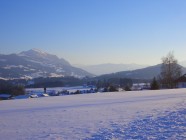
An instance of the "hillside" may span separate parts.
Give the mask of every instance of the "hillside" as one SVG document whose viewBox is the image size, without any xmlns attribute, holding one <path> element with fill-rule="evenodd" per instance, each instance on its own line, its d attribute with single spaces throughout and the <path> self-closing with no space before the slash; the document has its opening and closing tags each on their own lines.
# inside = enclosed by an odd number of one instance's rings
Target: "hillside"
<svg viewBox="0 0 186 140">
<path fill-rule="evenodd" d="M 146 67 L 145 65 L 131 64 L 115 64 L 107 63 L 107 64 L 91 65 L 76 65 L 76 66 L 89 72 L 93 74 L 98 75 L 113 73 L 117 72 L 122 71 L 134 70 Z"/>
<path fill-rule="evenodd" d="M 148 67 L 140 69 L 129 71 L 125 71 L 114 73 L 102 75 L 97 77 L 98 79 L 102 78 L 100 79 L 116 78 L 124 78 L 139 79 L 147 79 L 151 80 L 154 77 L 158 76 L 160 74 L 161 70 L 161 64 L 159 64 L 157 65 Z M 181 66 L 182 68 L 183 74 L 186 73 L 186 68 Z"/>
</svg>

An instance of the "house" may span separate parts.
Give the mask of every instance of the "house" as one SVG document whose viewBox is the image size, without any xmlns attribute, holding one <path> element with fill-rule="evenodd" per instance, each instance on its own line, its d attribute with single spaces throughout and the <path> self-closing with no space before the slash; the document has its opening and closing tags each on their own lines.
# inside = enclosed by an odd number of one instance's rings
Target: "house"
<svg viewBox="0 0 186 140">
<path fill-rule="evenodd" d="M 48 95 L 51 96 L 59 96 L 59 93 L 57 91 L 53 90 L 49 91 L 48 90 Z"/>
<path fill-rule="evenodd" d="M 30 96 L 28 97 L 33 98 L 38 98 L 38 95 L 36 94 L 30 94 Z"/>
<path fill-rule="evenodd" d="M 19 95 L 14 97 L 14 99 L 27 99 L 31 97 L 27 94 L 25 95 Z"/>
<path fill-rule="evenodd" d="M 131 88 L 131 90 L 135 91 L 139 90 L 143 90 L 146 89 L 144 90 L 150 89 L 150 83 L 134 83 Z"/>
<path fill-rule="evenodd" d="M 7 100 L 12 98 L 12 95 L 8 94 L 0 94 L 0 100 Z"/>
<path fill-rule="evenodd" d="M 186 74 L 185 74 L 176 80 L 177 86 L 175 87 L 180 88 L 186 88 Z"/>
</svg>

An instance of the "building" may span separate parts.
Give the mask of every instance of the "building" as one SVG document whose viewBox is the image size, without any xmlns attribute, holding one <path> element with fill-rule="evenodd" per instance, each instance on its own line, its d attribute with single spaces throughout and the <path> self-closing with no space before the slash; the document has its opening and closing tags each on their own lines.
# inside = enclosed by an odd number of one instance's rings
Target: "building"
<svg viewBox="0 0 186 140">
<path fill-rule="evenodd" d="M 12 98 L 12 95 L 8 94 L 0 94 L 0 100 L 8 100 Z"/>
<path fill-rule="evenodd" d="M 131 88 L 132 91 L 143 90 L 144 90 L 150 89 L 150 83 L 134 83 Z"/>
<path fill-rule="evenodd" d="M 186 74 L 185 74 L 176 80 L 177 86 L 175 87 L 180 88 L 186 88 Z"/>
</svg>

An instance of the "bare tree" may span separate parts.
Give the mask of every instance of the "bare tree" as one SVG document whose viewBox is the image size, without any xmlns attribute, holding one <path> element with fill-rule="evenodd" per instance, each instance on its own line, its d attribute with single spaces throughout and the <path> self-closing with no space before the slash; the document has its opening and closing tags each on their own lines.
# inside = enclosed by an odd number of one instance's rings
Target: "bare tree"
<svg viewBox="0 0 186 140">
<path fill-rule="evenodd" d="M 163 87 L 168 88 L 174 88 L 176 85 L 175 80 L 179 78 L 181 76 L 182 72 L 182 67 L 179 65 L 178 65 L 177 61 L 174 56 L 173 53 L 174 52 L 169 52 L 167 56 L 162 58 L 162 63 L 160 76 L 160 80 Z"/>
</svg>

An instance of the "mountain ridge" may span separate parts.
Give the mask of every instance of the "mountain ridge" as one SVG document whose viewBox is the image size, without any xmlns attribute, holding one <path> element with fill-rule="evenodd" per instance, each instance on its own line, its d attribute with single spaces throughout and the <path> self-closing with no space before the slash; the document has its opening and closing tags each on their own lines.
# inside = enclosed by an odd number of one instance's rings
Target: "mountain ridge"
<svg viewBox="0 0 186 140">
<path fill-rule="evenodd" d="M 27 59 L 32 59 L 37 61 L 39 59 L 40 62 L 42 60 L 44 62 L 51 63 L 49 62 L 62 63 L 64 65 L 70 65 L 70 63 L 64 59 L 63 58 L 59 58 L 55 55 L 47 53 L 38 49 L 30 49 L 32 50 L 24 51 L 18 54 L 20 56 L 27 57 Z"/>
<path fill-rule="evenodd" d="M 126 71 L 122 71 L 114 73 L 106 74 L 96 77 L 99 79 L 99 78 L 103 79 L 114 78 L 123 78 L 138 79 L 143 79 L 150 80 L 159 75 L 161 71 L 161 64 L 156 64 L 158 65 L 151 66 L 144 68 L 134 70 Z M 182 69 L 183 74 L 186 73 L 186 68 L 180 65 Z"/>
<path fill-rule="evenodd" d="M 94 74 L 99 76 L 100 75 L 113 73 L 122 71 L 133 70 L 141 68 L 144 68 L 148 66 L 146 65 L 142 65 L 131 63 L 133 64 L 119 64 L 107 63 L 103 63 L 105 64 L 89 65 L 76 65 L 76 67 L 78 67 L 87 71 Z"/>
<path fill-rule="evenodd" d="M 87 76 L 93 76 L 93 75 L 79 68 L 74 67 L 66 60 L 62 58 L 59 58 L 55 55 L 49 54 L 43 51 L 33 49 L 30 50 L 21 52 L 22 53 L 14 54 L 7 54 L 9 55 L 0 54 L 0 77 L 9 79 L 14 78 L 29 78 L 48 77 L 57 77 L 72 76 L 80 78 Z"/>
<path fill-rule="evenodd" d="M 0 79 L 22 78 L 25 79 L 29 78 L 48 77 L 56 77 L 73 76 L 78 78 L 82 78 L 87 76 L 90 77 L 96 76 L 89 71 L 83 70 L 82 68 L 78 68 L 72 65 L 66 60 L 64 58 L 60 58 L 55 55 L 47 53 L 38 49 L 32 49 L 30 50 L 21 52 L 17 54 L 0 54 Z M 142 79 L 151 79 L 159 74 L 161 69 L 161 64 L 156 65 L 152 66 L 144 66 L 136 64 L 117 64 L 105 63 L 107 64 L 92 65 L 92 70 L 93 68 L 100 70 L 96 67 L 99 66 L 105 69 L 101 69 L 101 71 L 105 70 L 103 75 L 98 76 L 96 77 L 105 78 L 109 77 L 113 78 L 116 77 L 121 78 Z M 182 67 L 183 71 L 183 73 L 186 73 L 186 68 Z M 122 66 L 119 68 L 123 70 L 119 71 L 117 66 Z M 131 70 L 126 70 L 126 69 L 130 69 Z"/>
</svg>

